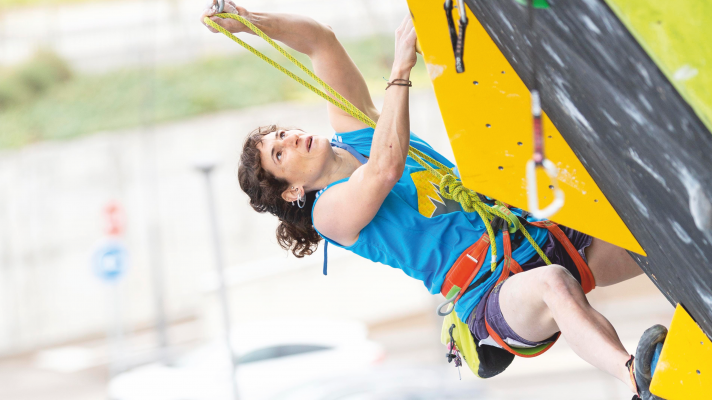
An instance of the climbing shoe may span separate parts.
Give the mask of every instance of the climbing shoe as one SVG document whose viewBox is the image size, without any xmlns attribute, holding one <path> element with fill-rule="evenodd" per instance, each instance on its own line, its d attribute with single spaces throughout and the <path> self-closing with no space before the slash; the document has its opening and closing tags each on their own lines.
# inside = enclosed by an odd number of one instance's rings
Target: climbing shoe
<svg viewBox="0 0 712 400">
<path fill-rule="evenodd" d="M 632 357 L 626 364 L 631 372 L 631 376 L 638 389 L 638 395 L 641 400 L 656 400 L 661 399 L 648 391 L 649 389 L 654 371 L 654 367 L 667 334 L 667 328 L 661 325 L 655 325 L 646 330 L 641 337 L 638 344 L 635 357 Z"/>
</svg>

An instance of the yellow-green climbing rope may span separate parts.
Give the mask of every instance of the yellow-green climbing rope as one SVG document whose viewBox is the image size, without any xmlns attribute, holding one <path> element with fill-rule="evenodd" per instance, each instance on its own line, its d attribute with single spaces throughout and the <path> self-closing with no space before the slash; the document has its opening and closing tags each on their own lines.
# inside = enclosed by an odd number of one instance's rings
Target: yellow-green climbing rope
<svg viewBox="0 0 712 400">
<path fill-rule="evenodd" d="M 546 264 L 550 264 L 549 260 L 525 228 L 518 220 L 512 221 L 500 208 L 496 207 L 491 207 L 481 201 L 477 193 L 465 187 L 450 168 L 411 146 L 408 155 L 427 170 L 440 181 L 440 193 L 444 198 L 456 201 L 461 204 L 465 212 L 477 212 L 483 221 L 490 238 L 495 238 L 494 230 L 491 223 L 495 217 L 499 217 L 510 223 L 523 234 Z M 222 33 L 255 55 L 301 84 L 340 109 L 346 112 L 358 120 L 375 129 L 376 123 L 317 76 L 308 68 L 291 55 L 248 20 L 240 15 L 228 13 L 219 13 L 214 16 L 222 18 L 229 18 L 239 21 L 268 43 L 324 88 L 324 92 L 288 70 L 234 35 L 207 17 L 204 20 L 205 24 Z M 497 260 L 496 241 L 491 240 L 491 271 L 496 269 Z M 503 204 L 497 201 L 498 206 Z M 432 165 L 440 169 L 435 169 Z"/>
</svg>

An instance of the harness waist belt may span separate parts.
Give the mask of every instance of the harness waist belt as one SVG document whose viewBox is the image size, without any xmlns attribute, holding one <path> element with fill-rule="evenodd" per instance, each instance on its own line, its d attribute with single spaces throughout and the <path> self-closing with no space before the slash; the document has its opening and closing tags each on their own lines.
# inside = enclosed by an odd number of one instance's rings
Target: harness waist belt
<svg viewBox="0 0 712 400">
<path fill-rule="evenodd" d="M 441 289 L 441 293 L 448 301 L 457 295 L 456 302 L 478 273 L 483 263 L 490 244 L 490 238 L 486 232 L 477 241 L 461 254 L 452 266 L 446 276 Z"/>
</svg>

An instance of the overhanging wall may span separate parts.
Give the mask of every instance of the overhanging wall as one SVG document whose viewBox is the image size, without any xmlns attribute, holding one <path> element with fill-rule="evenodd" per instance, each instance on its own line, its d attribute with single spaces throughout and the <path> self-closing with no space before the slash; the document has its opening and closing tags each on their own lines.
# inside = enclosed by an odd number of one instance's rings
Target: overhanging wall
<svg viewBox="0 0 712 400">
<path fill-rule="evenodd" d="M 712 199 L 712 135 L 632 36 L 602 0 L 577 1 L 549 0 L 550 8 L 536 12 L 538 74 L 542 92 L 543 108 L 649 256 L 634 256 L 647 274 L 672 303 L 682 303 L 708 335 L 712 336 L 712 232 L 707 225 L 709 216 L 691 212 L 691 205 L 699 211 Z M 527 86 L 531 87 L 530 41 L 528 37 L 527 9 L 514 1 L 466 1 L 469 7 Z"/>
</svg>

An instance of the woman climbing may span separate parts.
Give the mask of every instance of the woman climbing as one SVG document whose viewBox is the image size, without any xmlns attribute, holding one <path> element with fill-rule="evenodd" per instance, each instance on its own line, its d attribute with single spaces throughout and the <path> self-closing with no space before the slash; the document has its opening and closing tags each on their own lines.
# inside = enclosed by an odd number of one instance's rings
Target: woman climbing
<svg viewBox="0 0 712 400">
<path fill-rule="evenodd" d="M 480 266 L 459 293 L 453 309 L 475 344 L 477 354 L 465 355 L 470 367 L 482 378 L 502 373 L 515 356 L 554 342 L 562 333 L 573 350 L 583 359 L 627 384 L 637 394 L 631 355 L 625 350 L 612 325 L 588 303 L 581 285 L 583 279 L 588 287 L 613 285 L 643 273 L 625 250 L 565 227 L 550 227 L 523 211 L 512 207 L 513 224 L 522 223 L 531 236 L 531 242 L 518 232 L 510 236 L 507 221 L 496 234 L 495 247 L 503 250 L 490 270 L 491 252 L 473 253 L 473 244 L 480 243 L 487 230 L 479 213 L 466 211 L 457 203 L 438 194 L 440 181 L 408 155 L 409 145 L 432 159 L 433 168 L 447 169 L 455 166 L 409 130 L 409 76 L 417 59 L 415 50 L 416 34 L 411 20 L 407 16 L 396 31 L 394 60 L 381 112 L 375 107 L 361 73 L 328 26 L 300 15 L 250 12 L 227 1 L 224 12 L 241 15 L 270 37 L 310 57 L 315 73 L 377 124 L 374 129 L 334 105 L 328 105 L 328 116 L 335 134 L 332 140 L 297 129 L 263 126 L 252 131 L 245 141 L 238 169 L 239 183 L 255 211 L 272 213 L 281 221 L 276 232 L 279 244 L 299 258 L 313 253 L 321 239 L 371 260 L 396 268 L 423 282 L 432 294 L 441 293 L 452 268 L 470 261 Z M 237 20 L 216 17 L 214 9 L 204 10 L 200 22 L 206 17 L 232 33 L 253 32 Z M 539 254 L 532 242 L 544 251 Z M 480 358 L 475 367 L 472 358 Z"/>
</svg>

